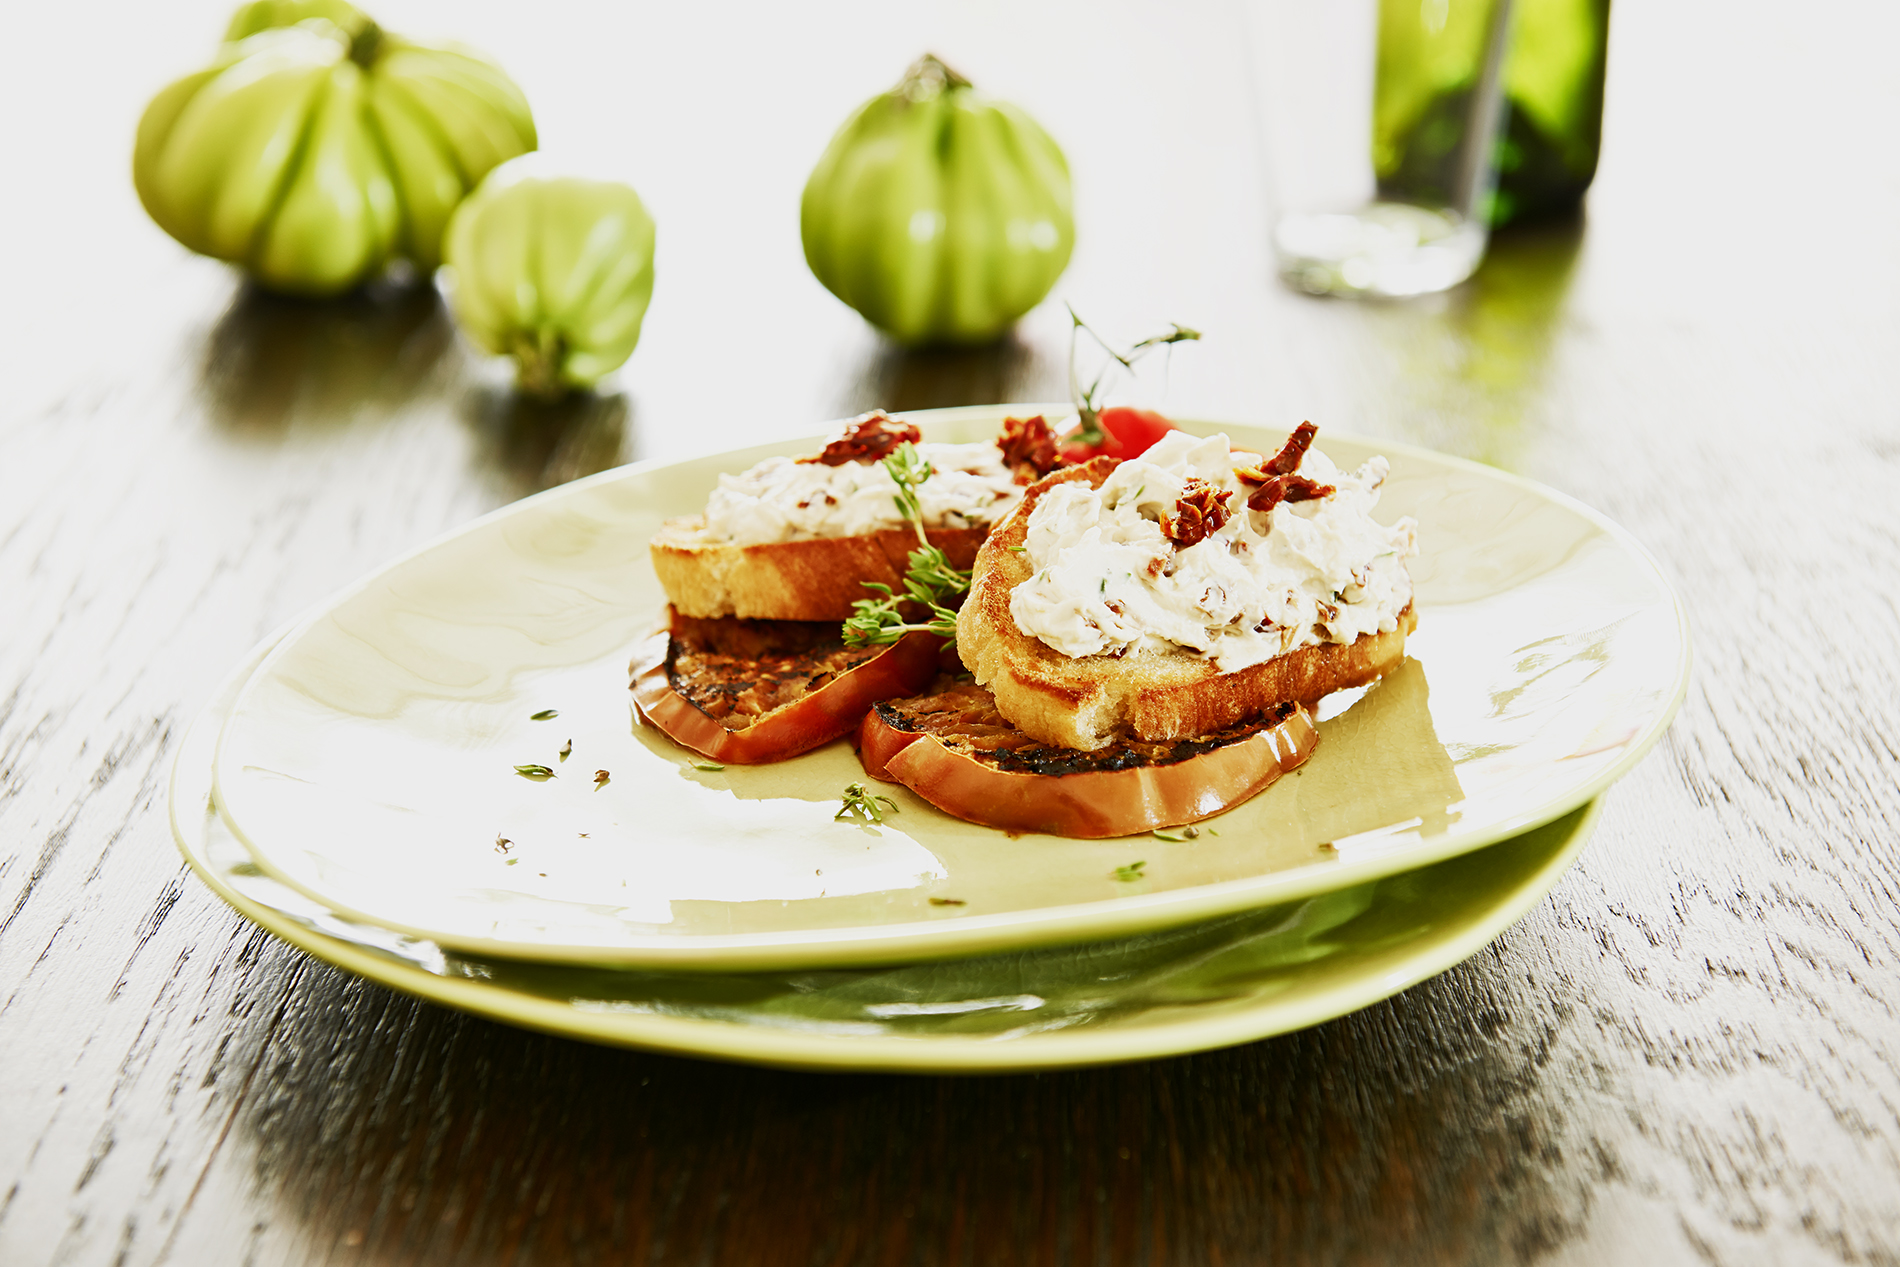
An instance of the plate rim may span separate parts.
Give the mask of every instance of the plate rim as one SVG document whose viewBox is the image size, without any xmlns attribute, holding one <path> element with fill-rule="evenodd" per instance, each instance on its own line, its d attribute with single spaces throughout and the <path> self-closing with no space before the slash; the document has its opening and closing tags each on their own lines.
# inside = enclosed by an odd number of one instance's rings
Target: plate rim
<svg viewBox="0 0 1900 1267">
<path fill-rule="evenodd" d="M 1534 830 L 1599 797 L 1647 755 L 1668 729 L 1687 694 L 1693 663 L 1691 631 L 1684 602 L 1653 554 L 1623 526 L 1568 494 L 1496 467 L 1419 446 L 1341 431 L 1336 438 L 1511 484 L 1575 513 L 1614 540 L 1650 573 L 1674 613 L 1678 652 L 1668 701 L 1614 761 L 1585 783 L 1448 847 L 1339 860 L 1328 866 L 1227 880 L 1157 893 L 1135 894 L 1016 911 L 896 924 L 738 934 L 630 935 L 612 946 L 522 942 L 449 933 L 357 909 L 316 889 L 271 859 L 230 811 L 221 784 L 228 723 L 241 709 L 253 686 L 310 625 L 387 574 L 447 542 L 540 504 L 654 470 L 717 456 L 783 448 L 821 438 L 795 436 L 738 449 L 626 464 L 512 502 L 442 533 L 361 576 L 295 617 L 237 690 L 217 738 L 212 781 L 218 813 L 262 871 L 307 897 L 352 918 L 480 957 L 712 972 L 855 966 L 952 958 L 1139 934 L 1327 892 L 1442 862 Z M 895 418 L 944 424 L 1071 407 L 1021 402 L 892 413 Z M 1213 431 L 1226 427 L 1257 429 L 1274 425 L 1183 417 L 1182 425 Z"/>
<path fill-rule="evenodd" d="M 168 813 L 174 844 L 188 867 L 215 896 L 243 918 L 307 955 L 407 996 L 527 1030 L 571 1039 L 673 1055 L 811 1072 L 994 1075 L 1089 1067 L 1179 1056 L 1253 1042 L 1306 1028 L 1362 1010 L 1443 973 L 1472 957 L 1508 930 L 1555 888 L 1594 835 L 1604 809 L 1601 797 L 1587 802 L 1567 839 L 1491 908 L 1432 941 L 1429 933 L 1419 937 L 1401 969 L 1361 973 L 1322 993 L 1290 1004 L 1273 996 L 1196 1022 L 1189 1004 L 1177 1018 L 1120 1028 L 1078 1028 L 987 1036 L 955 1035 L 873 1036 L 808 1033 L 741 1022 L 633 1012 L 589 1012 L 480 981 L 439 976 L 309 927 L 279 909 L 244 896 L 225 883 L 189 845 L 184 819 L 187 806 L 180 788 L 198 729 L 215 718 L 217 698 L 238 685 L 233 672 L 187 731 L 173 760 L 168 787 Z M 240 668 L 246 678 L 263 656 Z"/>
</svg>

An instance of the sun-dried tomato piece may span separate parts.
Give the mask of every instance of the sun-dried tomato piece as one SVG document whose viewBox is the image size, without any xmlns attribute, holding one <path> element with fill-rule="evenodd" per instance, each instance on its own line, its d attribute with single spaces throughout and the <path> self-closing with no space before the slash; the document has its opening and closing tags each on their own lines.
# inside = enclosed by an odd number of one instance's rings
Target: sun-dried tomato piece
<svg viewBox="0 0 1900 1267">
<path fill-rule="evenodd" d="M 1005 417 L 1002 431 L 996 441 L 1005 465 L 1011 469 L 1016 483 L 1026 485 L 1048 473 L 1060 462 L 1055 434 L 1042 414 L 1027 418 Z"/>
<path fill-rule="evenodd" d="M 1331 485 L 1322 485 L 1309 478 L 1295 474 L 1275 475 L 1251 493 L 1247 503 L 1250 510 L 1269 512 L 1282 501 L 1295 502 L 1320 499 L 1331 495 L 1337 490 Z"/>
<path fill-rule="evenodd" d="M 1232 495 L 1231 491 L 1218 489 L 1205 481 L 1190 478 L 1185 491 L 1176 503 L 1174 516 L 1164 515 L 1160 521 L 1162 532 L 1180 548 L 1192 546 L 1218 531 L 1231 517 L 1231 510 L 1227 504 Z"/>
<path fill-rule="evenodd" d="M 1308 420 L 1296 428 L 1280 451 L 1271 459 L 1254 468 L 1236 468 L 1235 475 L 1248 483 L 1263 483 L 1275 476 L 1288 475 L 1296 472 L 1319 429 Z"/>
<path fill-rule="evenodd" d="M 1278 454 L 1266 464 L 1266 472 L 1273 475 L 1289 475 L 1297 471 L 1318 430 L 1315 424 L 1305 420 L 1296 428 Z"/>
<path fill-rule="evenodd" d="M 840 466 L 850 462 L 875 462 L 883 459 L 905 442 L 915 444 L 921 442 L 921 432 L 915 424 L 897 422 L 881 412 L 872 412 L 850 421 L 843 437 L 828 444 L 819 455 L 797 459 L 802 464 L 819 463 L 830 466 Z"/>
<path fill-rule="evenodd" d="M 1294 502 L 1319 499 L 1332 495 L 1336 489 L 1295 473 L 1317 433 L 1317 427 L 1308 420 L 1296 428 L 1277 455 L 1257 467 L 1235 469 L 1235 476 L 1243 482 L 1261 485 L 1252 491 L 1247 503 L 1250 510 L 1268 512 L 1281 501 Z"/>
</svg>

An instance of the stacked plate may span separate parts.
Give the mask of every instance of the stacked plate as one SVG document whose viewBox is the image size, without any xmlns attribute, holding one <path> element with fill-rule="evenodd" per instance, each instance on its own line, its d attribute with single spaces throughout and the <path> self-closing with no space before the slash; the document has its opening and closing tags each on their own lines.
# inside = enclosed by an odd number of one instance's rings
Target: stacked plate
<svg viewBox="0 0 1900 1267">
<path fill-rule="evenodd" d="M 1098 842 L 1004 834 L 953 820 L 899 787 L 881 824 L 837 817 L 845 786 L 864 777 L 847 742 L 769 767 L 716 767 L 631 721 L 625 664 L 664 602 L 645 548 L 662 519 L 701 510 L 718 473 L 818 447 L 812 438 L 682 463 L 623 467 L 507 507 L 369 576 L 256 652 L 189 732 L 174 773 L 171 814 L 181 850 L 209 885 L 245 916 L 318 957 L 396 988 L 487 1016 L 596 1041 L 799 1067 L 1000 1071 L 1103 1063 L 1217 1047 L 1294 1029 L 1362 1007 L 1441 971 L 1484 946 L 1550 889 L 1589 836 L 1599 795 L 1659 738 L 1686 689 L 1690 647 L 1682 609 L 1652 559 L 1613 523 L 1552 491 L 1455 458 L 1325 434 L 1321 445 L 1344 467 L 1381 451 L 1393 462 L 1380 515 L 1417 517 L 1422 553 L 1413 565 L 1420 622 L 1405 668 L 1371 688 L 1325 701 L 1319 748 L 1303 770 L 1199 829 Z M 1029 405 L 913 414 L 931 440 L 980 441 Z M 1189 424 L 1270 453 L 1283 436 L 1254 427 Z"/>
</svg>

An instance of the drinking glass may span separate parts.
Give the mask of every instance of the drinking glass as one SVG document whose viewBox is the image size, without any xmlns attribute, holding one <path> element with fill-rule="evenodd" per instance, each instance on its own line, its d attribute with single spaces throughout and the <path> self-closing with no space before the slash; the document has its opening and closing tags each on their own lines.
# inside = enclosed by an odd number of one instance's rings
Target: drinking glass
<svg viewBox="0 0 1900 1267">
<path fill-rule="evenodd" d="M 1248 10 L 1271 219 L 1271 239 L 1280 274 L 1291 286 L 1315 294 L 1400 297 L 1441 291 L 1467 278 L 1483 257 L 1501 111 L 1501 70 L 1509 38 L 1511 0 L 1254 0 Z"/>
</svg>

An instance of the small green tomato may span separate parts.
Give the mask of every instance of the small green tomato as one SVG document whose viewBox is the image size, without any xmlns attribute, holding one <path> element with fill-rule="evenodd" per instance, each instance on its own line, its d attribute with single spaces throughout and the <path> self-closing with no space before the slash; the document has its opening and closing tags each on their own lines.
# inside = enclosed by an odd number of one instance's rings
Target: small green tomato
<svg viewBox="0 0 1900 1267">
<path fill-rule="evenodd" d="M 238 10 L 211 65 L 166 87 L 149 104 L 138 126 L 132 174 L 141 202 L 161 228 L 193 251 L 236 263 L 268 288 L 311 296 L 336 295 L 380 274 L 394 258 L 407 258 L 426 271 L 438 265 L 441 234 L 450 212 L 473 184 L 498 163 L 537 147 L 536 133 L 526 99 L 496 64 L 469 49 L 413 41 L 385 31 L 345 0 L 259 0 Z"/>
<path fill-rule="evenodd" d="M 823 286 L 902 344 L 977 344 L 995 339 L 1047 295 L 1067 265 L 1073 242 L 1070 177 L 1062 152 L 1036 122 L 1015 106 L 985 98 L 935 57 L 925 56 L 893 90 L 869 100 L 839 129 L 808 179 L 801 205 L 802 242 L 809 267 Z"/>
<path fill-rule="evenodd" d="M 536 174 L 536 166 L 518 161 L 497 169 L 458 207 L 450 221 L 444 241 L 453 312 L 469 337 L 487 351 L 514 357 L 520 390 L 538 396 L 557 396 L 570 389 L 588 389 L 627 360 L 637 343 L 653 288 L 655 225 L 635 191 L 624 184 Z"/>
</svg>

